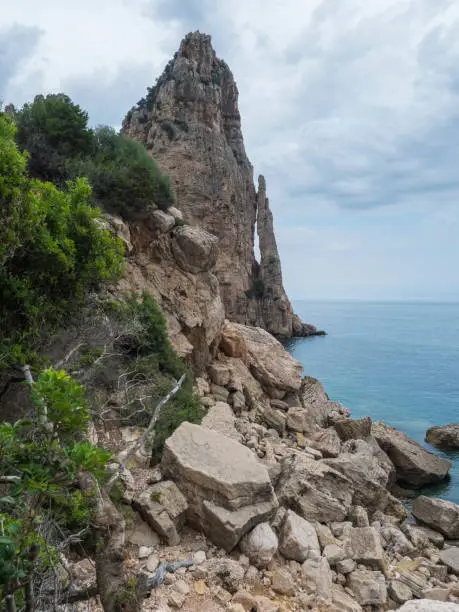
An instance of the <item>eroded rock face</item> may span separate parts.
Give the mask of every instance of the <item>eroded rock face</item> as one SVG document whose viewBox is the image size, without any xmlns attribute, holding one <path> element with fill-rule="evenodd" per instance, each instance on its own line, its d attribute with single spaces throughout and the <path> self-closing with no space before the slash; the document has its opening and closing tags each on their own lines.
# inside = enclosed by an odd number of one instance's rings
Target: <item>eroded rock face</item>
<svg viewBox="0 0 459 612">
<path fill-rule="evenodd" d="M 453 503 L 448 501 L 435 498 L 430 498 L 421 494 L 414 502 L 412 508 L 413 515 L 418 519 L 441 533 L 450 539 L 459 539 L 459 505 Z"/>
<path fill-rule="evenodd" d="M 270 517 L 278 505 L 271 483 L 267 469 L 257 461 L 253 453 L 246 447 L 212 430 L 185 422 L 174 433 L 166 442 L 161 466 L 163 473 L 170 475 L 187 498 L 189 506 L 187 514 L 189 521 L 200 529 L 216 544 L 227 550 L 233 549 L 242 536 L 254 526 Z"/>
<path fill-rule="evenodd" d="M 215 265 L 218 251 L 218 238 L 215 236 L 203 230 L 189 226 L 181 226 L 174 231 L 172 243 L 172 251 L 179 266 L 184 270 L 194 274 L 209 270 Z"/>
<path fill-rule="evenodd" d="M 286 392 L 299 390 L 301 386 L 301 379 L 302 365 L 287 353 L 281 343 L 263 329 L 255 327 L 251 327 L 226 321 L 224 326 L 222 348 L 233 353 L 233 357 L 246 355 L 246 363 L 254 377 L 262 384 L 265 389 L 282 390 Z M 232 347 L 238 346 L 237 355 L 228 345 Z M 231 337 L 231 341 L 226 340 Z"/>
<path fill-rule="evenodd" d="M 148 96 L 129 112 L 123 123 L 123 130 L 127 135 L 144 143 L 163 171 L 171 176 L 177 195 L 178 207 L 187 221 L 218 237 L 219 249 L 216 268 L 227 316 L 242 323 L 262 327 L 279 336 L 305 335 L 317 332 L 313 326 L 304 326 L 294 314 L 283 287 L 280 262 L 274 235 L 273 220 L 266 194 L 265 180 L 260 176 L 258 194 L 254 187 L 253 169 L 245 151 L 238 105 L 238 90 L 232 74 L 226 63 L 217 58 L 208 35 L 195 32 L 187 35 Z M 260 241 L 261 263 L 256 262 L 254 251 L 254 233 L 256 221 Z M 180 254 L 180 263 L 185 263 Z"/>
<path fill-rule="evenodd" d="M 451 462 L 431 453 L 405 434 L 380 422 L 372 424 L 371 432 L 382 449 L 386 452 L 396 469 L 398 481 L 413 488 L 420 488 L 425 485 L 438 482 L 445 479 L 451 466 Z"/>
</svg>

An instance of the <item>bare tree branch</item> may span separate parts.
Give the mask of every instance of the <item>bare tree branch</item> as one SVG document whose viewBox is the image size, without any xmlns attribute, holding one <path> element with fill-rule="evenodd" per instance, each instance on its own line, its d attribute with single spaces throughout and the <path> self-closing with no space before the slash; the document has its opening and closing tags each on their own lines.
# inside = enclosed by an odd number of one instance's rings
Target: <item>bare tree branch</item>
<svg viewBox="0 0 459 612">
<path fill-rule="evenodd" d="M 142 435 L 133 446 L 127 454 L 125 458 L 122 462 L 118 471 L 112 476 L 107 484 L 107 490 L 110 490 L 114 483 L 119 477 L 122 472 L 124 471 L 129 460 L 143 445 L 152 433 L 160 414 L 161 410 L 164 406 L 180 389 L 185 379 L 186 375 L 184 373 L 173 389 L 159 402 L 154 411 L 150 422 L 147 428 Z"/>
</svg>

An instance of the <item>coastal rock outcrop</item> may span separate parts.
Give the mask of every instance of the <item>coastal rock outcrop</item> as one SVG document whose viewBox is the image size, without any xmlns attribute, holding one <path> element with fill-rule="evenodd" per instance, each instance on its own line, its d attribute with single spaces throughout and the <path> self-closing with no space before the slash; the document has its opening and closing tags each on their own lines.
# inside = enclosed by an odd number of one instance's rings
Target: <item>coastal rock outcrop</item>
<svg viewBox="0 0 459 612">
<path fill-rule="evenodd" d="M 426 441 L 431 444 L 439 448 L 446 449 L 459 449 L 459 424 L 455 423 L 451 423 L 443 426 L 434 426 L 428 429 L 426 433 Z"/>
<path fill-rule="evenodd" d="M 217 58 L 208 35 L 193 31 L 184 38 L 179 49 L 153 87 L 149 88 L 147 96 L 129 111 L 123 123 L 123 132 L 144 144 L 164 172 L 171 176 L 177 196 L 178 207 L 186 220 L 218 238 L 218 251 L 216 270 L 227 317 L 240 323 L 262 327 L 277 336 L 310 335 L 317 333 L 313 325 L 303 325 L 294 313 L 283 286 L 281 266 L 274 233 L 273 219 L 266 193 L 265 178 L 259 177 L 258 193 L 254 185 L 253 168 L 245 152 L 238 102 L 238 91 L 233 75 L 225 62 Z M 255 258 L 254 241 L 255 225 L 258 231 L 261 258 L 259 263 Z M 188 229 L 177 234 L 182 238 L 192 231 Z"/>
<path fill-rule="evenodd" d="M 459 505 L 452 502 L 436 498 L 432 498 L 422 495 L 415 499 L 412 508 L 413 515 L 420 521 L 440 532 L 449 539 L 459 539 Z"/>
<path fill-rule="evenodd" d="M 420 488 L 425 485 L 443 481 L 452 465 L 451 462 L 428 451 L 405 434 L 381 422 L 374 422 L 370 431 L 382 449 L 386 452 L 396 469 L 397 481 L 412 488 Z"/>
</svg>

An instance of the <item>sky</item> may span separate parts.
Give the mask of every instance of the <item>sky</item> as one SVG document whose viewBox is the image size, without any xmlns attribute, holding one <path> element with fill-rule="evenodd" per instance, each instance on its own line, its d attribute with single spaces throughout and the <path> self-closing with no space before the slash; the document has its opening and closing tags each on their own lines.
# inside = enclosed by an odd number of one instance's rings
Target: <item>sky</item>
<svg viewBox="0 0 459 612">
<path fill-rule="evenodd" d="M 70 3 L 58 0 L 0 0 L 2 18 L 0 28 L 0 99 L 20 105 L 41 93 L 64 91 L 89 112 L 91 124 L 108 124 L 118 127 L 127 111 L 143 96 L 147 87 L 153 84 L 187 32 L 197 30 L 210 34 L 218 56 L 227 61 L 237 80 L 245 146 L 256 171 L 266 177 L 287 291 L 292 299 L 402 299 L 459 300 L 459 0 L 231 0 L 85 0 Z"/>
</svg>

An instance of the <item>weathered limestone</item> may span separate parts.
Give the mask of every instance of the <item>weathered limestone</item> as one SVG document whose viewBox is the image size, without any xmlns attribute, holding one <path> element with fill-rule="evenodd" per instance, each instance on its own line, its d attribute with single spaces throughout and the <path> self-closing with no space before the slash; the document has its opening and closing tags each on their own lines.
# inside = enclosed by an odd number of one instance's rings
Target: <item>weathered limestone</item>
<svg viewBox="0 0 459 612">
<path fill-rule="evenodd" d="M 173 216 L 164 212 L 160 210 L 155 210 L 151 215 L 150 223 L 154 228 L 159 230 L 160 232 L 165 233 L 169 231 L 173 228 L 175 224 L 175 220 Z"/>
<path fill-rule="evenodd" d="M 288 391 L 297 391 L 301 385 L 301 379 L 302 365 L 288 354 L 280 342 L 264 330 L 260 328 L 249 327 L 235 323 L 225 322 L 224 337 L 232 337 L 239 336 L 239 342 L 232 341 L 232 345 L 241 347 L 239 351 L 243 352 L 243 345 L 247 351 L 247 359 L 246 363 L 254 377 L 266 388 Z"/>
<path fill-rule="evenodd" d="M 352 502 L 353 490 L 351 482 L 344 476 L 321 461 L 316 461 L 298 453 L 285 458 L 282 462 L 282 471 L 276 489 L 280 502 L 293 510 L 307 520 L 323 522 L 343 521 Z"/>
<path fill-rule="evenodd" d="M 361 439 L 349 440 L 343 444 L 341 455 L 333 459 L 325 459 L 324 463 L 343 474 L 352 483 L 354 490 L 353 503 L 367 508 L 372 512 L 379 510 L 404 518 L 407 514 L 402 504 L 387 491 L 393 470 L 393 466 L 377 445 L 373 446 L 369 437 L 367 442 Z"/>
<path fill-rule="evenodd" d="M 279 336 L 306 335 L 318 331 L 312 326 L 306 326 L 296 317 L 283 287 L 280 263 L 275 240 L 272 216 L 267 198 L 265 180 L 260 176 L 257 195 L 254 184 L 253 168 L 245 153 L 238 102 L 238 90 L 232 74 L 226 63 L 217 58 L 208 35 L 195 32 L 187 35 L 148 96 L 129 112 L 123 123 L 124 133 L 144 143 L 163 171 L 171 177 L 177 195 L 178 205 L 185 218 L 218 238 L 219 251 L 216 264 L 216 273 L 220 283 L 227 316 L 242 323 L 262 327 Z M 262 262 L 256 263 L 254 249 L 254 231 L 257 224 Z M 179 265 L 188 265 L 180 254 Z"/>
<path fill-rule="evenodd" d="M 237 431 L 235 426 L 236 418 L 231 408 L 227 403 L 218 401 L 214 405 L 210 407 L 207 413 L 202 420 L 202 426 L 222 434 L 241 443 L 242 438 L 241 434 Z"/>
<path fill-rule="evenodd" d="M 328 428 L 315 433 L 312 435 L 310 445 L 321 452 L 324 458 L 334 458 L 339 455 L 341 442 L 334 428 Z"/>
<path fill-rule="evenodd" d="M 187 501 L 175 484 L 170 481 L 162 481 L 146 489 L 133 499 L 133 505 L 139 512 L 148 525 L 162 537 L 166 539 L 170 545 L 175 545 L 180 542 L 179 529 L 184 522 L 185 518 L 185 514 L 188 508 Z"/>
<path fill-rule="evenodd" d="M 420 599 L 407 602 L 403 606 L 399 608 L 399 612 L 459 612 L 459 604 L 447 602 L 441 602 L 433 601 L 430 599 Z"/>
<path fill-rule="evenodd" d="M 332 595 L 332 577 L 328 560 L 322 557 L 318 559 L 308 559 L 301 565 L 301 581 L 307 592 L 313 592 L 316 597 L 329 601 Z"/>
<path fill-rule="evenodd" d="M 172 249 L 177 264 L 184 270 L 194 274 L 206 271 L 212 268 L 216 262 L 218 251 L 218 238 L 202 229 L 190 226 L 180 226 L 173 232 Z"/>
<path fill-rule="evenodd" d="M 396 469 L 398 481 L 413 488 L 420 488 L 427 484 L 438 482 L 444 479 L 452 465 L 450 461 L 437 456 L 428 451 L 419 444 L 401 432 L 380 422 L 372 423 L 372 434 L 376 439 L 381 448 L 386 452 Z"/>
<path fill-rule="evenodd" d="M 459 539 L 459 505 L 453 503 L 448 501 L 436 498 L 432 498 L 422 495 L 417 498 L 414 502 L 412 508 L 413 515 L 418 519 L 441 533 L 449 539 Z"/>
<path fill-rule="evenodd" d="M 316 431 L 318 427 L 325 427 L 328 425 L 329 417 L 332 412 L 342 412 L 343 408 L 339 403 L 331 400 L 326 393 L 322 384 L 317 379 L 307 376 L 303 378 L 300 391 L 301 402 L 307 413 L 307 430 L 312 433 Z"/>
<path fill-rule="evenodd" d="M 442 562 L 446 565 L 453 574 L 459 575 L 459 548 L 454 546 L 449 548 L 445 549 L 440 552 L 440 558 Z"/>
<path fill-rule="evenodd" d="M 241 540 L 240 547 L 243 553 L 247 555 L 253 565 L 259 568 L 264 568 L 268 566 L 276 553 L 278 548 L 278 538 L 268 523 L 260 523 L 249 533 Z"/>
<path fill-rule="evenodd" d="M 387 589 L 384 576 L 380 571 L 360 570 L 355 570 L 347 576 L 347 584 L 354 593 L 359 604 L 363 606 L 381 606 L 385 604 L 387 599 Z"/>
<path fill-rule="evenodd" d="M 290 510 L 288 510 L 281 528 L 280 535 L 280 543 L 279 550 L 286 559 L 292 559 L 301 563 L 305 561 L 309 558 L 316 558 L 320 557 L 320 547 L 316 531 L 313 525 Z"/>
<path fill-rule="evenodd" d="M 428 429 L 426 433 L 426 441 L 439 448 L 448 449 L 459 449 L 459 423 L 451 423 L 443 426 L 435 426 Z"/>
<path fill-rule="evenodd" d="M 334 427 L 340 439 L 344 441 L 352 439 L 367 439 L 371 434 L 371 426 L 372 422 L 370 418 L 366 417 L 367 418 L 355 419 L 342 419 L 335 422 Z"/>
<path fill-rule="evenodd" d="M 359 564 L 362 564 L 374 569 L 379 569 L 384 571 L 386 567 L 386 558 L 381 543 L 380 537 L 377 531 L 372 527 L 364 527 L 362 528 L 352 528 L 348 533 L 345 548 L 346 557 L 351 558 Z"/>
<path fill-rule="evenodd" d="M 218 433 L 205 428 L 184 422 L 166 442 L 162 462 L 162 471 L 173 478 L 187 498 L 189 506 L 187 514 L 189 521 L 202 530 L 210 539 L 223 548 L 230 550 L 237 544 L 241 537 L 257 524 L 270 517 L 278 505 L 272 487 L 267 469 L 257 461 L 252 452 L 244 446 Z"/>
</svg>

